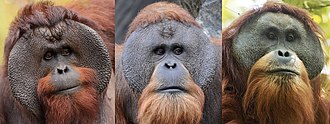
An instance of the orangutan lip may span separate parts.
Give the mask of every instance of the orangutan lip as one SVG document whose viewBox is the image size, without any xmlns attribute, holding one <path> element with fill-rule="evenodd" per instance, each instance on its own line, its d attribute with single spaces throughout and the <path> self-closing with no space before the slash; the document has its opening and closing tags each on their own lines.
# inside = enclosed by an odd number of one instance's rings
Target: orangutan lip
<svg viewBox="0 0 330 124">
<path fill-rule="evenodd" d="M 55 92 L 58 94 L 67 94 L 72 93 L 78 90 L 79 88 L 80 90 L 80 85 L 76 85 L 76 86 L 69 87 L 64 89 L 61 89 Z"/>
<path fill-rule="evenodd" d="M 293 70 L 287 69 L 275 69 L 268 72 L 273 73 L 277 73 L 284 74 L 295 75 L 299 75 L 299 73 Z"/>
<path fill-rule="evenodd" d="M 159 92 L 164 93 L 172 93 L 181 92 L 185 92 L 187 91 L 183 88 L 179 86 L 169 86 L 171 87 L 166 87 L 158 89 Z"/>
</svg>

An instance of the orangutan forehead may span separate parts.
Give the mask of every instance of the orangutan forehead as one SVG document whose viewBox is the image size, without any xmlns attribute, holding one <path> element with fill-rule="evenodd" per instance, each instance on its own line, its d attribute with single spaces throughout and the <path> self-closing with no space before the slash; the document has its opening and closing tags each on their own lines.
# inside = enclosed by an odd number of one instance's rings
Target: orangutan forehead
<svg viewBox="0 0 330 124">
<path fill-rule="evenodd" d="M 68 25 L 64 22 L 62 22 L 64 21 L 60 22 L 51 27 L 39 27 L 35 29 L 34 28 L 34 33 L 39 36 L 42 37 L 51 42 L 53 42 L 57 40 L 60 40 L 63 34 L 67 29 Z"/>
<path fill-rule="evenodd" d="M 152 24 L 156 24 L 161 22 L 165 20 L 172 20 L 180 22 L 186 24 L 193 25 L 200 28 L 200 26 L 190 14 L 190 13 L 185 10 L 179 6 L 173 3 L 162 2 L 158 2 L 150 5 L 146 7 L 142 10 L 138 14 L 130 25 L 130 26 L 129 30 L 127 34 L 128 36 L 139 27 L 143 27 L 146 25 Z"/>
<path fill-rule="evenodd" d="M 172 23 L 170 21 L 166 20 L 167 21 L 163 21 L 157 24 L 158 30 L 160 35 L 164 38 L 172 38 L 177 28 L 177 26 L 176 26 Z"/>
</svg>

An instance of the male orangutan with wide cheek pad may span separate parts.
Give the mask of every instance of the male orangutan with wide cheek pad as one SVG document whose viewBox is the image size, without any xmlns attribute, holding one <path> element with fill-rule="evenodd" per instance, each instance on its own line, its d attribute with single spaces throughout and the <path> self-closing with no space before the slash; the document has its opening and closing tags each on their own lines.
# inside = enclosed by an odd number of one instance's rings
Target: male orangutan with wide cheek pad
<svg viewBox="0 0 330 124">
<path fill-rule="evenodd" d="M 236 123 L 304 123 L 312 124 L 313 123 L 328 123 L 329 118 L 325 102 L 320 95 L 320 82 L 312 81 L 318 78 L 324 64 L 324 57 L 320 41 L 324 40 L 324 34 L 317 24 L 311 19 L 306 11 L 285 4 L 279 3 L 267 2 L 262 7 L 248 11 L 231 25 L 223 31 L 223 56 L 222 85 L 223 89 L 222 106 L 222 113 L 223 123 L 231 122 Z"/>
<path fill-rule="evenodd" d="M 143 9 L 134 20 L 128 33 L 126 42 L 122 45 L 116 48 L 117 59 L 116 64 L 116 122 L 120 124 L 128 123 L 151 124 L 159 123 L 182 124 L 213 123 L 220 123 L 220 81 L 220 75 L 218 70 L 220 66 L 219 50 L 217 48 L 203 32 L 201 28 L 187 12 L 174 3 L 158 2 L 150 5 Z"/>
<path fill-rule="evenodd" d="M 107 91 L 113 69 L 114 53 L 114 12 L 114 1 L 95 1 L 91 0 L 86 2 L 82 5 L 77 1 L 70 6 L 56 6 L 49 2 L 43 1 L 27 5 L 21 9 L 16 18 L 11 25 L 9 34 L 6 40 L 4 56 L 4 64 L 1 71 L 0 90 L 0 123 L 17 124 L 15 123 L 34 124 L 44 123 L 49 124 L 69 124 L 114 123 L 114 117 Z M 96 7 L 91 10 L 85 9 L 91 6 Z M 101 13 L 106 10 L 108 13 Z"/>
<path fill-rule="evenodd" d="M 19 39 L 11 51 L 8 63 L 9 79 L 15 95 L 19 100 L 24 99 L 19 95 L 34 95 L 28 92 L 36 91 L 37 97 L 31 97 L 29 101 L 35 100 L 33 104 L 23 101 L 22 104 L 27 106 L 27 109 L 30 110 L 36 114 L 40 114 L 44 112 L 47 123 L 77 122 L 86 123 L 92 122 L 97 119 L 101 96 L 97 94 L 101 94 L 108 83 L 109 82 L 111 66 L 108 53 L 99 36 L 87 35 L 83 37 L 77 35 L 82 34 L 86 34 L 93 30 L 82 24 L 71 21 L 61 22 L 54 26 L 54 28 L 38 28 L 25 33 L 22 38 Z M 94 45 L 90 45 L 93 43 L 83 42 L 77 42 L 80 41 L 87 41 L 91 38 L 98 42 Z M 35 50 L 25 54 L 26 50 L 22 47 L 33 47 L 35 48 L 27 48 Z M 36 82 L 27 86 L 17 82 L 19 82 Z M 95 50 L 95 54 L 85 50 L 89 47 Z M 30 73 L 23 72 L 24 69 L 28 69 Z M 17 67 L 18 63 L 23 64 L 25 67 L 19 66 Z M 42 109 L 36 109 L 35 107 L 39 108 L 38 104 Z M 29 40 L 28 44 L 23 41 Z M 35 37 L 29 37 L 29 35 L 33 35 Z M 27 56 L 30 60 L 25 60 Z M 32 90 L 24 89 L 26 88 L 31 88 Z"/>
</svg>

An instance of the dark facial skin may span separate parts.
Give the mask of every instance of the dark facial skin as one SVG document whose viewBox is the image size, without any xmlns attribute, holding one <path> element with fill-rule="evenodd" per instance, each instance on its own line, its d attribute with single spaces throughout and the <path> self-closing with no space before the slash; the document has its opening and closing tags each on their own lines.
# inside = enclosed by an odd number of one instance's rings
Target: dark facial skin
<svg viewBox="0 0 330 124">
<path fill-rule="evenodd" d="M 96 72 L 99 83 L 95 84 L 98 93 L 102 93 L 107 86 L 110 78 L 111 70 L 111 66 L 108 52 L 99 35 L 92 29 L 83 24 L 69 20 L 67 21 L 58 23 L 58 24 L 51 28 L 45 27 L 40 27 L 24 33 L 14 46 L 10 53 L 8 64 L 8 75 L 13 94 L 16 99 L 30 111 L 37 115 L 41 114 L 40 105 L 37 95 L 37 83 L 39 79 L 51 74 L 51 80 L 52 84 L 55 88 L 55 93 L 60 94 L 67 94 L 75 92 L 80 88 L 79 79 L 80 75 L 77 71 L 76 67 L 80 67 L 89 68 L 95 70 Z"/>
<path fill-rule="evenodd" d="M 271 51 L 278 49 L 285 50 L 290 50 L 296 53 L 298 57 L 302 60 L 307 70 L 310 79 L 315 78 L 321 71 L 323 67 L 324 63 L 324 58 L 321 46 L 316 36 L 314 36 L 310 29 L 305 26 L 298 20 L 288 15 L 281 13 L 277 13 L 267 12 L 251 19 L 240 29 L 240 33 L 234 38 L 233 42 L 232 51 L 236 60 L 242 68 L 247 69 L 244 71 L 248 72 L 256 61 L 263 56 Z"/>
<path fill-rule="evenodd" d="M 123 60 L 122 58 L 124 74 L 129 85 L 132 89 L 141 93 L 143 89 L 147 84 L 155 67 L 159 64 L 166 66 L 173 66 L 174 64 L 177 66 L 184 66 L 190 73 L 195 81 L 200 87 L 205 88 L 214 80 L 213 77 L 216 73 L 217 57 L 214 47 L 205 34 L 199 29 L 193 26 L 189 26 L 175 21 L 163 21 L 163 22 L 142 27 L 133 32 L 125 44 L 125 49 L 123 53 Z M 164 76 L 170 75 L 164 68 Z M 179 73 L 180 67 L 179 70 L 173 73 Z"/>
<path fill-rule="evenodd" d="M 187 91 L 187 89 L 185 89 L 183 85 L 185 84 L 185 78 L 188 77 L 189 73 L 185 68 L 179 61 L 172 59 L 172 57 L 167 57 L 169 58 L 165 59 L 160 63 L 158 65 L 155 69 L 154 75 L 156 75 L 156 79 L 163 83 L 163 84 L 155 90 L 160 93 L 178 93 Z"/>
</svg>

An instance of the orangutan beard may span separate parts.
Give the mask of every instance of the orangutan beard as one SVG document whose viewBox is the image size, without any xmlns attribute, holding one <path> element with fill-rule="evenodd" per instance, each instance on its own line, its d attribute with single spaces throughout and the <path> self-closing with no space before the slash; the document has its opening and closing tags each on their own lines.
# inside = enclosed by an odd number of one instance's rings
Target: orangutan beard
<svg viewBox="0 0 330 124">
<path fill-rule="evenodd" d="M 45 112 L 45 123 L 50 124 L 88 124 L 95 123 L 97 113 L 99 112 L 99 107 L 98 109 L 99 104 L 98 100 L 99 98 L 96 90 L 93 85 L 97 84 L 96 76 L 94 71 L 86 68 L 81 68 L 83 69 L 79 69 L 80 75 L 81 75 L 79 79 L 82 84 L 80 90 L 71 94 L 52 94 L 53 89 L 54 89 L 52 85 L 50 85 L 50 76 L 47 76 L 39 80 L 38 87 L 38 95 L 42 102 L 42 107 Z"/>
<path fill-rule="evenodd" d="M 202 118 L 204 101 L 204 94 L 201 88 L 195 84 L 193 80 L 190 78 L 187 79 L 184 87 L 188 90 L 183 93 L 160 93 L 155 90 L 162 82 L 158 81 L 152 77 L 148 86 L 144 89 L 138 102 L 138 120 L 139 124 L 166 124 L 164 123 L 173 124 L 195 124 L 200 122 Z"/>
<path fill-rule="evenodd" d="M 303 123 L 310 124 L 314 123 L 315 115 L 313 104 L 313 92 L 305 69 L 301 75 L 272 74 L 268 74 L 258 71 L 252 70 L 248 80 L 248 85 L 247 89 L 243 98 L 243 108 L 246 114 L 247 113 L 249 117 L 259 120 L 259 123 L 264 124 L 268 123 L 271 124 L 285 124 L 283 123 L 292 124 L 301 124 Z"/>
</svg>

